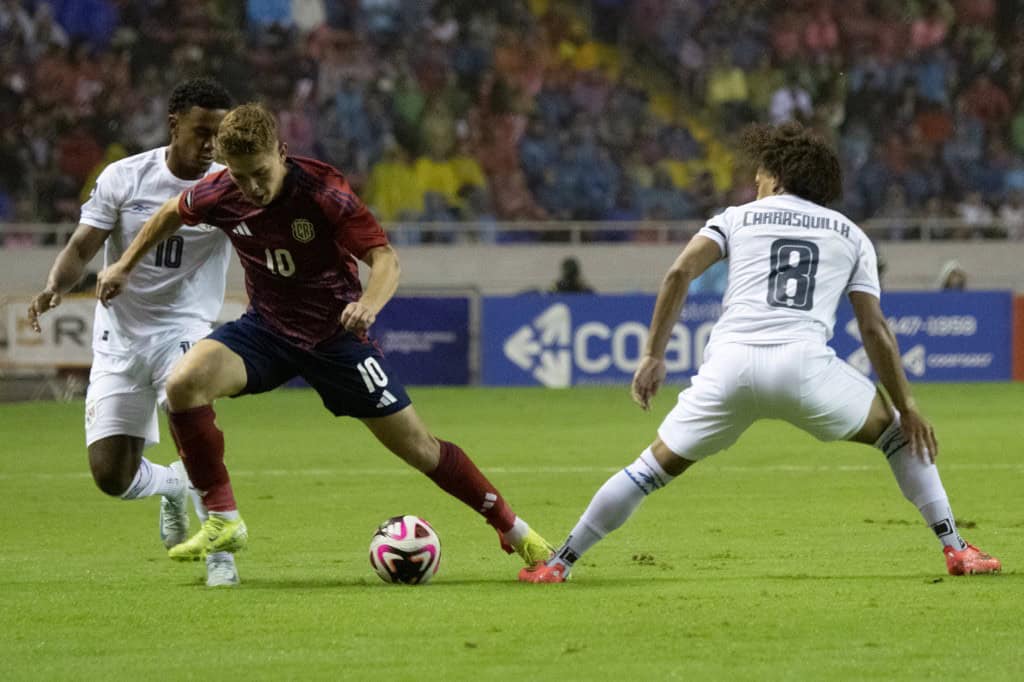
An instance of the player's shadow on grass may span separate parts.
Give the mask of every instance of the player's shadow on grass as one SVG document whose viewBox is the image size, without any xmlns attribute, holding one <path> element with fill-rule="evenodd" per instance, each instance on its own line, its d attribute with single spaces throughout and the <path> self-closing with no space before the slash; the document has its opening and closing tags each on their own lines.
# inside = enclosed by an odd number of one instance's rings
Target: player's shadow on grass
<svg viewBox="0 0 1024 682">
<path fill-rule="evenodd" d="M 623 578 L 619 576 L 586 576 L 572 581 L 575 585 L 605 588 L 624 588 L 633 589 L 654 583 L 674 582 L 679 584 L 694 583 L 703 584 L 749 582 L 760 584 L 788 584 L 834 582 L 848 582 L 869 581 L 873 583 L 891 582 L 915 583 L 955 583 L 959 581 L 982 583 L 989 581 L 1019 580 L 1024 578 L 1024 574 L 1013 571 L 1006 571 L 993 575 L 963 576 L 952 576 L 942 573 L 897 574 L 831 575 L 808 575 L 810 574 L 717 576 L 710 572 L 706 573 L 694 572 L 687 575 L 667 575 Z"/>
<path fill-rule="evenodd" d="M 433 590 L 451 587 L 499 585 L 517 584 L 514 577 L 510 579 L 464 578 L 447 578 L 433 581 L 424 586 L 389 585 L 377 579 L 355 578 L 326 579 L 322 578 L 298 579 L 272 579 L 250 578 L 243 581 L 243 589 L 268 590 L 315 590 L 328 589 L 332 590 L 345 589 L 382 589 L 389 590 L 415 587 Z"/>
<path fill-rule="evenodd" d="M 695 584 L 751 582 L 760 585 L 835 582 L 854 582 L 858 581 L 949 584 L 964 581 L 983 583 L 994 580 L 1005 585 L 1005 580 L 1024 581 L 1024 573 L 1008 571 L 995 575 L 960 577 L 930 573 L 891 575 L 874 574 L 868 575 L 811 575 L 807 574 L 771 575 L 716 576 L 711 573 L 693 573 L 686 575 L 638 575 L 634 577 L 588 575 L 569 582 L 568 586 L 575 589 L 630 590 L 642 589 L 656 583 Z M 514 587 L 529 590 L 561 589 L 545 586 L 520 585 L 514 578 L 447 578 L 437 579 L 423 586 L 388 585 L 379 580 L 364 577 L 342 578 L 307 578 L 270 579 L 257 577 L 245 579 L 241 587 L 246 590 L 358 590 L 367 589 L 400 590 L 415 587 L 432 590 L 466 587 Z M 202 581 L 182 583 L 182 587 L 194 587 Z"/>
</svg>

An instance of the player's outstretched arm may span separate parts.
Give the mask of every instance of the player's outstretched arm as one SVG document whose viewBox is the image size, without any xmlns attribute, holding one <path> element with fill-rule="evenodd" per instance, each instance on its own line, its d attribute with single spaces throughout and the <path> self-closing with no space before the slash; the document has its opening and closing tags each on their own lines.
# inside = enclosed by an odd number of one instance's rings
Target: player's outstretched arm
<svg viewBox="0 0 1024 682">
<path fill-rule="evenodd" d="M 340 322 L 345 329 L 357 333 L 365 333 L 374 322 L 376 316 L 397 290 L 400 274 L 397 252 L 389 245 L 372 248 L 361 259 L 370 266 L 370 275 L 360 301 L 350 303 L 341 314 Z"/>
<path fill-rule="evenodd" d="M 58 255 L 48 275 L 45 288 L 35 296 L 29 306 L 28 315 L 32 329 L 38 333 L 41 329 L 38 318 L 42 314 L 58 306 L 63 295 L 69 291 L 82 277 L 86 267 L 100 249 L 111 232 L 82 223 L 76 229 L 67 244 Z"/>
<path fill-rule="evenodd" d="M 643 357 L 634 375 L 631 388 L 632 398 L 645 410 L 649 409 L 650 403 L 665 377 L 664 353 L 673 328 L 678 320 L 690 283 L 723 256 L 718 244 L 711 239 L 698 235 L 693 237 L 665 275 L 658 294 Z"/>
<path fill-rule="evenodd" d="M 888 324 L 881 309 L 879 299 L 872 294 L 854 291 L 849 294 L 865 350 L 879 379 L 889 395 L 895 407 L 901 414 L 901 428 L 911 443 L 912 453 L 928 461 L 934 461 L 939 451 L 933 428 L 921 415 L 912 396 L 909 382 L 903 369 L 897 341 Z"/>
<path fill-rule="evenodd" d="M 101 303 L 106 306 L 110 300 L 119 295 L 129 274 L 147 252 L 157 244 L 169 237 L 180 228 L 183 223 L 178 208 L 179 197 L 175 196 L 163 204 L 144 224 L 139 232 L 117 262 L 112 264 L 98 274 L 96 294 Z"/>
</svg>

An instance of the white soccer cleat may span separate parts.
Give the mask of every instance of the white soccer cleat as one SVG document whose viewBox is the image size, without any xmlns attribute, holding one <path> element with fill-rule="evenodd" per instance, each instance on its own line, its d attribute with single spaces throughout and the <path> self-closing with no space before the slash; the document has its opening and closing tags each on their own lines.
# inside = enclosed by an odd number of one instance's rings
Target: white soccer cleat
<svg viewBox="0 0 1024 682">
<path fill-rule="evenodd" d="M 169 465 L 178 477 L 181 484 L 178 492 L 169 496 L 165 495 L 161 499 L 159 521 L 159 528 L 160 538 L 166 548 L 169 549 L 183 542 L 188 538 L 189 520 L 187 505 L 187 496 L 189 484 L 188 477 L 182 462 L 179 460 Z"/>
<path fill-rule="evenodd" d="M 217 552 L 206 556 L 207 575 L 207 579 L 206 583 L 208 587 L 229 587 L 238 585 L 240 581 L 235 563 L 233 554 L 226 552 Z"/>
</svg>

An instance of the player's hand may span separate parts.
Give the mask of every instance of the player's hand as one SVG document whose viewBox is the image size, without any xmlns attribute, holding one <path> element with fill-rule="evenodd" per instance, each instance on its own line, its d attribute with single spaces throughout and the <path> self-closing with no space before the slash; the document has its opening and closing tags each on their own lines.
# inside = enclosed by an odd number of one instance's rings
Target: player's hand
<svg viewBox="0 0 1024 682">
<path fill-rule="evenodd" d="M 365 333 L 375 321 L 376 315 L 369 307 L 359 301 L 350 303 L 343 311 L 340 317 L 340 323 L 345 330 L 358 334 Z"/>
<path fill-rule="evenodd" d="M 103 306 L 108 306 L 110 301 L 122 292 L 129 273 L 119 262 L 115 263 L 101 271 L 97 276 L 96 295 Z"/>
<path fill-rule="evenodd" d="M 633 377 L 631 388 L 631 394 L 634 401 L 645 411 L 649 410 L 651 400 L 656 394 L 666 375 L 666 368 L 663 358 L 657 358 L 646 354 L 642 359 Z"/>
<path fill-rule="evenodd" d="M 914 408 L 901 412 L 901 430 L 910 443 L 912 455 L 928 463 L 933 463 L 938 455 L 938 447 L 933 428 Z"/>
<path fill-rule="evenodd" d="M 40 315 L 59 306 L 61 302 L 62 298 L 60 294 L 50 289 L 45 289 L 35 296 L 31 302 L 28 309 L 28 316 L 31 327 L 36 333 L 41 333 L 41 327 L 38 319 Z"/>
</svg>

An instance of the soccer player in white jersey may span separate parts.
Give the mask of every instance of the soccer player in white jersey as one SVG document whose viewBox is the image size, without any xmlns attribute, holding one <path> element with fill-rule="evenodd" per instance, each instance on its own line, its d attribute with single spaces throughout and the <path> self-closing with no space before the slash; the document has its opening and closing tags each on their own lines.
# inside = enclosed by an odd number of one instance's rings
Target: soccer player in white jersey
<svg viewBox="0 0 1024 682">
<path fill-rule="evenodd" d="M 156 406 L 166 407 L 165 383 L 173 364 L 196 342 L 209 334 L 222 306 L 231 246 L 223 231 L 200 225 L 182 229 L 157 247 L 148 259 L 133 271 L 123 295 L 110 306 L 96 305 L 93 332 L 93 358 L 85 410 L 86 442 L 91 473 L 97 486 L 105 493 L 126 500 L 161 495 L 160 537 L 167 548 L 188 538 L 188 480 L 180 461 L 165 467 L 143 457 L 143 448 L 160 441 Z M 168 100 L 170 144 L 111 163 L 100 175 L 88 201 L 82 207 L 80 223 L 52 267 L 45 287 L 31 302 L 28 313 L 34 330 L 41 331 L 38 316 L 60 305 L 61 297 L 80 280 L 87 265 L 102 246 L 105 266 L 116 261 L 150 215 L 164 203 L 223 166 L 213 163 L 213 141 L 222 119 L 231 105 L 231 97 L 219 83 L 203 77 L 177 84 Z M 220 553 L 207 559 L 207 585 L 236 585 L 238 578 L 232 554 Z M 197 500 L 196 511 L 203 517 L 203 506 Z"/>
<path fill-rule="evenodd" d="M 784 419 L 823 441 L 849 440 L 875 446 L 883 451 L 904 496 L 915 505 L 941 542 L 950 575 L 997 572 L 1001 562 L 961 539 L 934 461 L 939 449 L 931 426 L 918 411 L 900 361 L 898 346 L 881 310 L 876 254 L 865 234 L 844 215 L 823 207 L 841 196 L 841 170 L 833 150 L 795 123 L 777 127 L 757 126 L 744 131 L 743 146 L 757 164 L 757 200 L 713 217 L 685 248 L 666 275 L 658 294 L 645 353 L 632 381 L 632 397 L 645 411 L 666 376 L 664 353 L 690 283 L 718 259 L 728 259 L 729 279 L 722 316 L 714 327 L 699 371 L 660 426 L 656 440 L 631 464 L 610 478 L 598 491 L 564 544 L 547 562 L 520 571 L 521 582 L 562 583 L 580 556 L 626 521 L 647 495 L 662 488 L 698 461 L 732 445 L 753 421 L 764 418 Z M 890 400 L 865 377 L 836 356 L 826 344 L 832 333 L 837 305 L 844 293 L 850 297 L 866 351 Z"/>
</svg>

